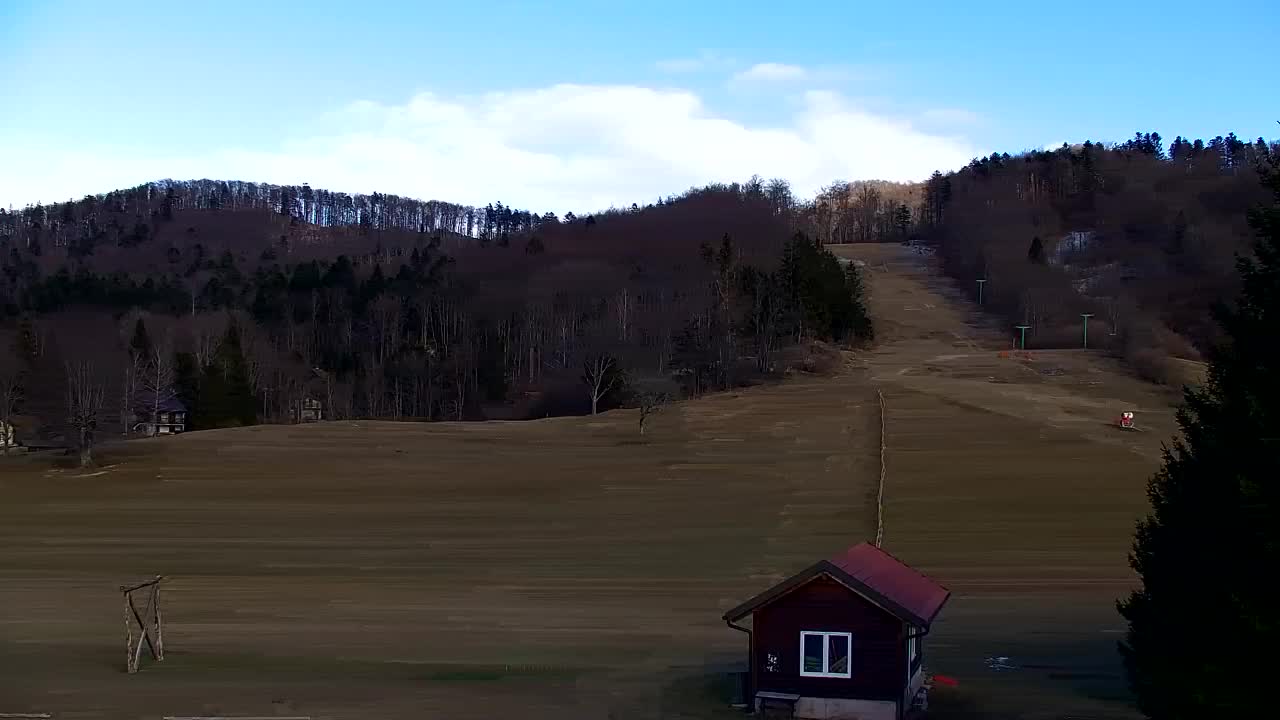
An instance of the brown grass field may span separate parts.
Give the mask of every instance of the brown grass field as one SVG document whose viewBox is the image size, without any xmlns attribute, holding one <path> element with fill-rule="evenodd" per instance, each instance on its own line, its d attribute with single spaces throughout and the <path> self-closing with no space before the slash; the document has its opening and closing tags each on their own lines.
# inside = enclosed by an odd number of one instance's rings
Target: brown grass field
<svg viewBox="0 0 1280 720">
<path fill-rule="evenodd" d="M 56 718 L 160 718 L 167 715 L 308 715 L 314 718 L 706 718 L 738 716 L 727 708 L 721 670 L 745 659 L 746 639 L 721 623 L 720 612 L 787 575 L 875 533 L 881 421 L 876 391 L 884 392 L 887 453 L 885 548 L 949 585 L 954 594 L 927 646 L 926 666 L 960 683 L 931 697 L 938 717 L 1025 718 L 1132 718 L 1114 648 L 1123 626 L 1113 604 L 1133 583 L 1125 560 L 1134 521 L 1145 510 L 1144 485 L 1173 429 L 1171 393 L 1140 381 L 1093 352 L 1044 352 L 1029 361 L 999 358 L 1009 336 L 973 321 L 976 314 L 925 262 L 895 246 L 850 246 L 838 251 L 865 260 L 881 338 L 876 348 L 851 354 L 836 377 L 806 377 L 668 407 L 640 437 L 634 411 L 518 423 L 449 424 L 330 423 L 206 432 L 104 447 L 100 469 L 83 473 L 36 454 L 0 462 L 0 712 L 48 712 Z M 120 584 L 164 573 L 165 661 L 125 675 Z M 1122 409 L 1136 409 L 1143 432 L 1123 433 L 1112 426 Z M 1005 654 L 1017 669 L 992 671 L 983 659 Z"/>
</svg>

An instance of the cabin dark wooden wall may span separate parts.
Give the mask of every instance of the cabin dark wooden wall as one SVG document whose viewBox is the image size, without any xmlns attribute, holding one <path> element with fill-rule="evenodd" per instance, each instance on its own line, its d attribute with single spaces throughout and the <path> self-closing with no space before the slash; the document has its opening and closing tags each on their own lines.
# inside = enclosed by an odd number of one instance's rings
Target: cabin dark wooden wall
<svg viewBox="0 0 1280 720">
<path fill-rule="evenodd" d="M 757 690 L 798 694 L 807 697 L 879 699 L 901 701 L 906 685 L 905 623 L 823 575 L 757 610 L 753 616 L 753 673 Z M 850 679 L 800 676 L 800 631 L 831 631 L 852 633 L 852 675 Z M 766 673 L 766 656 L 771 653 L 779 657 L 778 673 Z"/>
</svg>

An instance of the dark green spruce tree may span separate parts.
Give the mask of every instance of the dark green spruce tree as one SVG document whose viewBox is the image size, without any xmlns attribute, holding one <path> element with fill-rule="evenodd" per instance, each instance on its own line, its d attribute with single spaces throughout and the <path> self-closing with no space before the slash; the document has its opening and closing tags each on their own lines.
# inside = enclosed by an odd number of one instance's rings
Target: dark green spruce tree
<svg viewBox="0 0 1280 720">
<path fill-rule="evenodd" d="M 853 336 L 859 340 L 869 342 L 875 339 L 874 327 L 865 300 L 865 289 L 860 270 L 854 263 L 848 263 L 845 267 L 845 282 L 847 296 L 852 299 L 849 306 L 848 327 Z"/>
<path fill-rule="evenodd" d="M 140 316 L 136 321 L 133 335 L 130 344 L 130 352 L 133 357 L 144 360 L 149 357 L 152 349 L 152 344 L 144 321 Z"/>
<path fill-rule="evenodd" d="M 802 233 L 797 233 L 784 248 L 779 274 L 787 298 L 798 317 L 800 335 L 836 341 L 870 340 L 875 337 L 864 299 L 864 290 L 860 273 L 852 263 L 843 266 L 833 253 Z"/>
<path fill-rule="evenodd" d="M 1250 223 L 1257 235 L 1253 257 L 1237 260 L 1243 288 L 1235 303 L 1214 312 L 1226 339 L 1211 352 L 1207 380 L 1202 388 L 1188 389 L 1178 415 L 1181 433 L 1165 451 L 1163 466 L 1148 483 L 1151 513 L 1138 526 L 1130 562 L 1141 579 L 1141 587 L 1118 605 L 1130 628 L 1120 648 L 1141 712 L 1154 720 L 1275 717 L 1269 684 L 1275 672 L 1271 657 L 1280 642 L 1280 586 L 1275 576 L 1280 566 L 1280 166 L 1274 158 L 1265 180 L 1276 196 L 1271 205 L 1250 213 Z"/>
<path fill-rule="evenodd" d="M 241 346 L 240 329 L 231 323 L 210 363 L 204 370 L 198 387 L 196 429 L 206 429 L 254 425 L 256 421 L 256 402 L 249 381 L 247 369 Z"/>
<path fill-rule="evenodd" d="M 1033 238 L 1028 250 L 1028 261 L 1034 263 L 1042 263 L 1045 261 L 1044 250 L 1044 246 L 1041 239 L 1038 235 Z"/>
<path fill-rule="evenodd" d="M 174 358 L 174 385 L 177 396 L 187 409 L 188 415 L 188 423 L 194 430 L 201 427 L 201 413 L 198 406 L 201 371 L 196 356 L 189 352 L 176 352 Z"/>
</svg>

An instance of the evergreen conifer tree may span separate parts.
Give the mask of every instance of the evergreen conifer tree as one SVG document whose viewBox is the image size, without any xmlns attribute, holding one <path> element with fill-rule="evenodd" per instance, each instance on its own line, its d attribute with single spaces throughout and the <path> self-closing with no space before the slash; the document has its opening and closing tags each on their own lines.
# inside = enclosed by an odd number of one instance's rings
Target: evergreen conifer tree
<svg viewBox="0 0 1280 720">
<path fill-rule="evenodd" d="M 140 317 L 136 320 L 134 330 L 130 344 L 130 352 L 133 357 L 147 359 L 151 353 L 152 345 L 144 320 Z"/>
<path fill-rule="evenodd" d="M 201 413 L 199 409 L 199 393 L 201 374 L 197 359 L 193 353 L 185 352 L 176 352 L 174 358 L 174 386 L 177 397 L 187 409 L 187 425 L 192 429 L 199 429 L 204 427 Z"/>
<path fill-rule="evenodd" d="M 1243 288 L 1235 305 L 1215 311 L 1226 338 L 1211 352 L 1207 382 L 1200 388 L 1187 390 L 1177 417 L 1182 433 L 1165 451 L 1163 466 L 1148 483 L 1152 511 L 1138 526 L 1130 562 L 1143 583 L 1118 607 L 1130 626 L 1120 649 L 1141 711 L 1155 720 L 1191 718 L 1260 718 L 1275 714 L 1267 688 L 1273 671 L 1265 656 L 1280 643 L 1280 584 L 1272 577 L 1280 562 L 1280 340 L 1280 168 L 1273 163 L 1266 181 L 1276 196 L 1271 206 L 1250 213 L 1250 223 L 1257 234 L 1253 257 L 1237 260 Z"/>
<path fill-rule="evenodd" d="M 1044 249 L 1043 242 L 1037 234 L 1033 239 L 1028 250 L 1028 260 L 1033 263 L 1044 263 Z"/>
<path fill-rule="evenodd" d="M 200 416 L 198 425 L 201 429 L 250 425 L 256 423 L 256 402 L 249 383 L 247 370 L 241 347 L 239 327 L 234 324 L 229 325 L 222 341 L 208 366 L 204 369 L 199 386 L 197 404 Z"/>
</svg>

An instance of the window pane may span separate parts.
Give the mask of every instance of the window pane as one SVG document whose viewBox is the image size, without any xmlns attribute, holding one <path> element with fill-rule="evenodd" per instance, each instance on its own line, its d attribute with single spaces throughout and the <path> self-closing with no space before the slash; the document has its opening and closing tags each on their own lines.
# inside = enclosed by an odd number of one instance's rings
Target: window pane
<svg viewBox="0 0 1280 720">
<path fill-rule="evenodd" d="M 802 666 L 803 672 L 810 672 L 819 673 L 824 672 L 823 663 L 823 635 L 805 634 L 802 639 L 803 662 Z"/>
<path fill-rule="evenodd" d="M 829 650 L 828 657 L 829 665 L 827 673 L 844 674 L 849 673 L 850 651 L 850 639 L 846 636 L 834 636 L 828 636 Z"/>
</svg>

